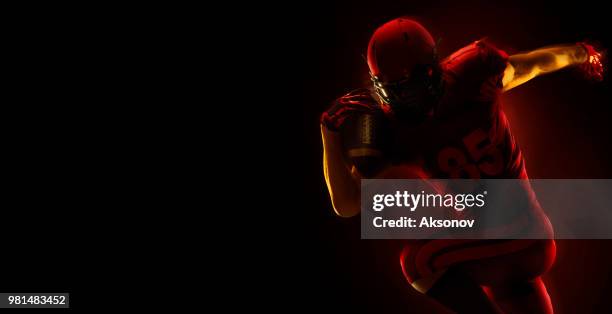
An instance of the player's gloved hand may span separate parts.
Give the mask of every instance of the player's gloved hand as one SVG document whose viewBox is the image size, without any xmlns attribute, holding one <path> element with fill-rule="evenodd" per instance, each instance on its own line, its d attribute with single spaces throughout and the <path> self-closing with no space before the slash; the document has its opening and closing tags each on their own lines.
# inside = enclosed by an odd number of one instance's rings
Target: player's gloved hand
<svg viewBox="0 0 612 314">
<path fill-rule="evenodd" d="M 328 129 L 332 131 L 338 131 L 342 125 L 349 116 L 353 116 L 358 113 L 374 113 L 380 110 L 377 103 L 371 96 L 368 89 L 360 89 L 347 94 L 337 99 L 329 109 L 321 115 L 321 123 Z"/>
<path fill-rule="evenodd" d="M 591 78 L 595 80 L 599 81 L 603 80 L 603 75 L 604 69 L 602 60 L 603 56 L 602 52 L 597 50 L 594 46 L 584 42 L 579 42 L 578 45 L 582 46 L 586 50 L 587 54 L 587 59 L 580 67 L 587 77 Z"/>
<path fill-rule="evenodd" d="M 384 167 L 386 161 L 385 156 L 390 138 L 389 127 L 382 108 L 372 96 L 368 89 L 359 89 L 341 97 L 334 102 L 330 109 L 323 113 L 321 120 L 323 127 L 330 132 L 339 134 L 342 146 L 359 176 L 368 178 L 373 177 Z"/>
</svg>

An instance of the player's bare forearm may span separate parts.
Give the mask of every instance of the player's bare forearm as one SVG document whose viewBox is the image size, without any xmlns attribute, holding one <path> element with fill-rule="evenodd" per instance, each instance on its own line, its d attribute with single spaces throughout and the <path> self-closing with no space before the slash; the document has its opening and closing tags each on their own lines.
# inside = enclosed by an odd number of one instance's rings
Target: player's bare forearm
<svg viewBox="0 0 612 314">
<path fill-rule="evenodd" d="M 323 165 L 325 178 L 334 210 L 340 217 L 351 217 L 359 213 L 360 209 L 360 189 L 359 185 L 360 179 L 358 174 L 349 167 L 343 154 L 340 135 L 336 132 L 328 130 L 325 126 L 321 125 L 321 129 L 323 145 Z"/>
<path fill-rule="evenodd" d="M 508 62 L 503 78 L 503 90 L 507 91 L 528 81 L 542 74 L 553 72 L 572 65 L 586 65 L 590 66 L 591 61 L 600 65 L 599 60 L 601 55 L 592 49 L 592 46 L 584 44 L 573 44 L 571 45 L 562 45 L 538 49 L 530 52 L 513 55 L 509 57 Z"/>
</svg>

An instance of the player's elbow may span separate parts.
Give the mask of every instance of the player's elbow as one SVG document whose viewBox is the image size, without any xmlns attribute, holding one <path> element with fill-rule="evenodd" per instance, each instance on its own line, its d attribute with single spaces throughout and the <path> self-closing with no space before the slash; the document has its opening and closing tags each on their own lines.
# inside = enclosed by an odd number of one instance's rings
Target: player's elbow
<svg viewBox="0 0 612 314">
<path fill-rule="evenodd" d="M 356 215 L 360 212 L 360 201 L 352 198 L 346 198 L 332 197 L 332 205 L 335 213 L 339 216 L 344 218 L 348 218 L 352 217 Z"/>
</svg>

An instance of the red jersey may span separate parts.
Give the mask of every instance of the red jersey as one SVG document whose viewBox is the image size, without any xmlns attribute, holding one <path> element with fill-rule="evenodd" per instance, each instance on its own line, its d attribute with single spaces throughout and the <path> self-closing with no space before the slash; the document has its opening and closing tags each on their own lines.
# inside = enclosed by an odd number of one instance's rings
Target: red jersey
<svg viewBox="0 0 612 314">
<path fill-rule="evenodd" d="M 524 162 L 520 149 L 511 133 L 508 122 L 501 108 L 500 97 L 502 90 L 502 80 L 508 57 L 504 52 L 482 41 L 478 41 L 456 52 L 440 63 L 443 73 L 443 93 L 435 108 L 433 117 L 417 125 L 405 125 L 398 123 L 395 131 L 398 135 L 391 153 L 395 163 L 403 163 L 407 160 L 423 160 L 425 172 L 432 178 L 527 178 Z"/>
</svg>

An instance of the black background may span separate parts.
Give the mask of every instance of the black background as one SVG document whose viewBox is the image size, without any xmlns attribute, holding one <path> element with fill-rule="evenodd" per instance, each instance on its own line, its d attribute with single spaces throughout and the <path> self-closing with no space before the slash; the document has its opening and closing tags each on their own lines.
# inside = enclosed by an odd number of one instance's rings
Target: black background
<svg viewBox="0 0 612 314">
<path fill-rule="evenodd" d="M 441 38 L 441 55 L 445 56 L 471 42 L 486 36 L 510 54 L 560 43 L 570 43 L 588 39 L 597 41 L 605 48 L 612 44 L 606 25 L 610 14 L 596 3 L 564 4 L 557 2 L 517 1 L 498 3 L 487 1 L 355 1 L 329 4 L 302 3 L 287 13 L 291 24 L 289 35 L 298 44 L 285 47 L 277 61 L 292 70 L 286 75 L 290 83 L 285 106 L 299 106 L 302 125 L 302 145 L 298 153 L 288 158 L 302 174 L 303 196 L 291 210 L 292 224 L 299 226 L 299 242 L 283 244 L 281 251 L 298 253 L 286 266 L 285 272 L 295 288 L 291 293 L 299 297 L 301 306 L 319 309 L 354 310 L 385 313 L 416 313 L 428 311 L 424 303 L 405 281 L 399 267 L 399 243 L 359 239 L 359 218 L 343 219 L 335 216 L 331 208 L 322 173 L 322 154 L 318 121 L 319 116 L 332 100 L 353 89 L 368 84 L 367 65 L 363 59 L 369 38 L 376 27 L 393 18 L 405 15 L 415 17 L 427 27 L 435 38 Z M 612 137 L 609 76 L 602 84 L 584 80 L 574 69 L 566 69 L 534 80 L 503 95 L 503 102 L 513 131 L 523 149 L 529 175 L 533 178 L 611 178 Z M 608 297 L 612 291 L 610 242 L 606 240 L 559 240 L 557 244 L 557 261 L 545 279 L 556 313 L 605 313 L 610 306 Z"/>
<path fill-rule="evenodd" d="M 75 107 L 74 100 L 77 96 L 75 85 L 67 73 L 71 71 L 67 58 L 74 52 L 66 48 L 73 45 L 74 33 L 56 13 L 50 20 L 51 11 L 46 8 L 32 4 L 26 8 L 2 8 L 11 16 L 5 19 L 5 53 L 6 77 L 3 96 L 2 119 L 2 203 L 0 218 L 0 241 L 2 245 L 0 256 L 0 291 L 8 293 L 30 292 L 35 293 L 71 292 L 71 307 L 81 304 L 74 280 L 80 266 L 87 262 L 84 252 L 89 246 L 79 242 L 87 242 L 84 235 L 77 236 L 84 223 L 78 221 L 83 215 L 86 202 L 86 194 L 92 191 L 83 187 L 85 180 L 92 172 L 83 167 L 87 153 L 82 137 L 83 107 Z"/>
<path fill-rule="evenodd" d="M 442 56 L 486 35 L 510 53 L 591 38 L 610 48 L 609 13 L 597 3 L 455 1 L 358 1 L 316 3 L 253 4 L 266 13 L 252 12 L 244 21 L 232 14 L 238 9 L 216 14 L 225 20 L 206 28 L 186 27 L 178 31 L 167 31 L 171 22 L 165 15 L 149 15 L 164 26 L 157 30 L 152 22 L 139 22 L 143 7 L 128 13 L 118 6 L 91 20 L 98 8 L 33 6 L 21 9 L 6 33 L 14 39 L 10 64 L 22 69 L 11 76 L 12 98 L 5 101 L 4 130 L 5 183 L 0 236 L 2 244 L 0 289 L 5 292 L 72 292 L 74 306 L 85 304 L 84 295 L 117 287 L 125 293 L 163 277 L 193 278 L 173 275 L 176 264 L 162 264 L 161 257 L 170 258 L 183 267 L 178 241 L 169 241 L 171 230 L 144 222 L 152 214 L 142 200 L 157 200 L 154 196 L 137 194 L 133 169 L 146 166 L 145 180 L 158 173 L 145 163 L 146 159 L 128 156 L 154 128 L 139 128 L 143 119 L 139 105 L 165 113 L 176 101 L 156 107 L 146 98 L 157 93 L 142 89 L 126 98 L 109 92 L 135 90 L 140 69 L 133 64 L 144 63 L 142 75 L 157 71 L 158 58 L 147 59 L 148 51 L 130 52 L 130 47 L 149 31 L 157 36 L 165 30 L 179 42 L 210 44 L 208 48 L 221 53 L 234 52 L 228 62 L 202 58 L 206 66 L 190 81 L 199 94 L 228 96 L 217 89 L 226 86 L 235 96 L 252 83 L 264 83 L 238 96 L 236 108 L 224 102 L 204 105 L 222 109 L 217 119 L 225 123 L 212 133 L 223 139 L 227 129 L 234 126 L 242 132 L 240 139 L 225 142 L 237 148 L 238 161 L 230 165 L 243 177 L 261 199 L 252 212 L 284 226 L 278 230 L 271 228 L 266 236 L 248 236 L 234 243 L 219 243 L 228 251 L 239 252 L 238 267 L 224 273 L 237 276 L 223 280 L 231 294 L 256 294 L 271 276 L 282 278 L 277 287 L 283 293 L 258 297 L 261 302 L 291 300 L 293 309 L 348 312 L 417 313 L 425 311 L 426 303 L 402 278 L 398 256 L 401 243 L 359 240 L 359 219 L 340 219 L 332 211 L 322 173 L 318 117 L 333 99 L 368 82 L 367 67 L 362 58 L 372 31 L 388 20 L 402 15 L 416 16 L 441 43 Z M 505 110 L 525 155 L 531 178 L 611 178 L 610 80 L 592 84 L 570 69 L 537 79 L 504 95 Z M 558 259 L 545 279 L 557 313 L 604 313 L 610 306 L 612 256 L 609 241 L 558 241 Z M 243 128 L 232 117 L 243 109 L 251 109 L 260 115 L 241 115 L 262 129 Z M 145 246 L 150 246 L 155 253 L 135 261 L 128 260 Z M 111 29 L 125 14 L 137 27 Z M 123 123 L 134 126 L 138 134 L 114 134 Z M 201 76 L 214 77 L 226 73 L 227 79 L 201 83 Z M 160 283 L 159 290 L 183 291 L 183 287 Z M 238 60 L 251 65 L 247 68 L 227 69 Z M 252 155 L 262 155 L 267 162 L 253 166 Z M 126 229 L 138 231 L 136 237 L 118 237 Z M 135 218 L 126 216 L 139 206 L 146 209 Z M 256 208 L 277 202 L 279 211 Z M 156 40 L 150 51 L 162 52 L 163 44 Z M 226 263 L 230 255 L 216 254 L 213 259 Z M 245 148 L 245 142 L 262 146 L 255 151 Z M 262 275 L 257 282 L 245 279 L 250 274 Z M 202 253 L 202 244 L 185 251 Z M 128 165 L 126 170 L 112 167 L 115 162 Z M 137 230 L 142 226 L 152 226 L 149 234 Z M 167 47 L 181 52 L 181 47 L 171 42 Z M 112 305 L 102 293 L 97 301 Z M 113 68 L 108 60 L 126 62 Z M 187 20 L 196 22 L 205 17 L 190 16 Z M 144 270 L 147 265 L 160 266 L 154 271 Z M 112 198 L 137 197 L 129 202 Z M 223 70 L 212 69 L 212 63 L 218 63 Z M 165 56 L 173 66 L 177 58 Z M 152 122 L 165 128 L 161 119 Z M 287 203 L 277 199 L 289 195 Z M 161 220 L 173 215 L 157 215 Z M 214 33 L 225 40 L 217 42 Z M 246 40 L 251 34 L 257 41 Z"/>
</svg>

